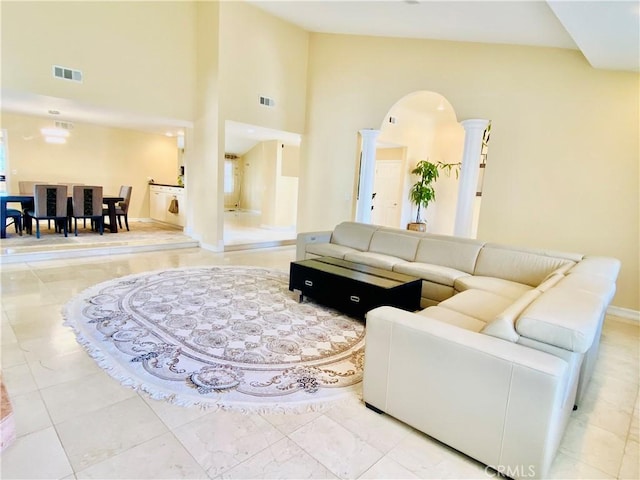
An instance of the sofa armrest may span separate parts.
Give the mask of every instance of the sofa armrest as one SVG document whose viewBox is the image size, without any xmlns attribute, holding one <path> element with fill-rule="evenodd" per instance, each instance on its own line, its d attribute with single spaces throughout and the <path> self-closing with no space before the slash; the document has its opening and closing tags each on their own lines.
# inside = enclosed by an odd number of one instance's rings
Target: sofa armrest
<svg viewBox="0 0 640 480">
<path fill-rule="evenodd" d="M 546 291 L 530 304 L 519 317 L 516 322 L 516 331 L 522 336 L 574 352 L 584 353 L 591 348 L 606 309 L 606 305 L 603 298 L 586 290 L 554 287 Z"/>
<path fill-rule="evenodd" d="M 460 328 L 419 315 L 390 307 L 381 307 L 368 312 L 363 395 L 365 402 L 484 463 L 498 469 L 528 469 L 520 472 L 522 476 L 543 477 L 547 474 L 573 405 L 575 394 L 575 382 L 571 383 L 568 364 L 564 360 L 546 353 Z"/>
<path fill-rule="evenodd" d="M 297 234 L 296 245 L 296 261 L 304 260 L 306 257 L 306 245 L 310 243 L 328 243 L 331 239 L 332 231 L 320 231 L 316 232 L 305 232 Z"/>
</svg>

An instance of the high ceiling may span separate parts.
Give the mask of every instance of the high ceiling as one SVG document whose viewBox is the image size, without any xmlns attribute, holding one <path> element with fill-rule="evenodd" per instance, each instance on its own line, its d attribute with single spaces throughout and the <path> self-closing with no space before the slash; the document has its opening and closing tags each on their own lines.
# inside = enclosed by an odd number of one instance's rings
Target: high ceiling
<svg viewBox="0 0 640 480">
<path fill-rule="evenodd" d="M 413 38 L 565 48 L 580 50 L 594 68 L 640 71 L 640 3 L 636 0 L 613 1 L 607 0 L 572 1 L 540 0 L 533 1 L 483 0 L 464 1 L 454 0 L 325 0 L 319 1 L 297 0 L 246 0 L 269 13 L 312 32 Z M 242 152 L 259 141 L 258 133 L 248 134 L 248 128 L 227 130 L 226 143 L 228 151 Z"/>
<path fill-rule="evenodd" d="M 473 0 L 469 1 L 453 0 L 326 0 L 318 1 L 296 0 L 246 0 L 251 4 L 312 32 L 317 32 L 399 37 L 566 48 L 579 50 L 594 68 L 633 71 L 640 71 L 640 0 L 543 1 Z M 87 122 L 150 131 L 156 133 L 174 132 L 191 125 L 187 122 L 141 116 L 131 112 L 119 112 L 97 109 L 68 100 L 9 91 L 2 89 L 2 110 L 44 116 L 48 110 L 61 110 L 61 120 Z M 273 139 L 289 139 L 288 134 L 244 125 L 231 125 L 225 139 L 227 152 L 242 153 L 269 134 L 273 134 Z"/>
<path fill-rule="evenodd" d="M 314 1 L 297 0 L 247 0 L 252 4 L 276 16 L 310 31 L 315 32 L 430 39 L 473 42 L 540 46 L 579 49 L 594 68 L 640 71 L 640 2 L 636 0 L 573 0 L 494 1 L 478 0 L 465 1 L 451 0 L 331 0 Z"/>
</svg>

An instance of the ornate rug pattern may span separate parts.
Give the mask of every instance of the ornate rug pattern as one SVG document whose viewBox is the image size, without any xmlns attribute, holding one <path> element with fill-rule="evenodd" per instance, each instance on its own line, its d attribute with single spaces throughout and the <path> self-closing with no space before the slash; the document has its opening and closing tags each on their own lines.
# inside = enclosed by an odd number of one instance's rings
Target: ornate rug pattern
<svg viewBox="0 0 640 480">
<path fill-rule="evenodd" d="M 65 323 L 75 331 L 78 340 L 101 366 L 123 384 L 177 404 L 265 412 L 318 410 L 353 392 L 362 380 L 365 324 L 329 308 L 311 303 L 297 303 L 297 295 L 288 290 L 288 274 L 264 268 L 235 266 L 212 266 L 171 269 L 127 276 L 93 286 L 70 301 L 63 310 Z"/>
</svg>

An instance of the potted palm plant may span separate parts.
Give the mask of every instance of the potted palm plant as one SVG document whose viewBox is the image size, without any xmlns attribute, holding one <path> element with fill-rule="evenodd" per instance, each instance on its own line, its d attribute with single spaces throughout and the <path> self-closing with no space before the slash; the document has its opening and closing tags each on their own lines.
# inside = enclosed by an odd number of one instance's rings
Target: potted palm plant
<svg viewBox="0 0 640 480">
<path fill-rule="evenodd" d="M 421 217 L 421 212 L 422 208 L 426 209 L 430 202 L 435 201 L 435 191 L 432 184 L 437 180 L 439 176 L 438 165 L 427 160 L 422 160 L 417 163 L 415 168 L 410 173 L 419 177 L 419 179 L 410 189 L 410 199 L 417 207 L 416 221 L 408 224 L 406 229 L 425 232 L 426 230 L 426 224 Z"/>
</svg>

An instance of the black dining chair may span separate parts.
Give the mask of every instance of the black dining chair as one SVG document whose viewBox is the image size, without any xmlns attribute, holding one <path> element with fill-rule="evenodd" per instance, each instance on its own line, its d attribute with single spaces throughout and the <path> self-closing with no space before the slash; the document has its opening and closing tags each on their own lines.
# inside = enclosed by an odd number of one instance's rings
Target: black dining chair
<svg viewBox="0 0 640 480">
<path fill-rule="evenodd" d="M 6 218 L 11 219 L 11 223 L 6 224 L 10 226 L 13 222 L 17 234 L 21 236 L 22 234 L 22 227 L 23 223 L 22 220 L 23 216 L 21 210 L 10 208 L 6 208 Z"/>
<path fill-rule="evenodd" d="M 103 186 L 98 186 L 77 185 L 73 187 L 72 202 L 72 218 L 74 222 L 74 235 L 78 236 L 77 219 L 90 219 L 92 225 L 96 224 L 101 236 L 103 234 L 104 224 L 102 203 L 103 205 Z"/>
<path fill-rule="evenodd" d="M 122 220 L 124 217 L 124 220 L 127 231 L 129 231 L 128 218 L 128 210 L 130 202 L 132 190 L 132 186 L 121 185 L 120 190 L 118 196 L 124 199 L 116 204 L 116 216 L 120 229 L 122 229 Z M 108 209 L 103 209 L 103 215 L 108 216 L 109 214 Z"/>
<path fill-rule="evenodd" d="M 32 220 L 36 220 L 36 237 L 40 239 L 40 229 L 39 220 L 54 220 L 54 223 L 62 229 L 66 238 L 67 236 L 67 185 L 61 185 L 39 184 L 34 186 L 34 205 L 33 209 L 27 211 L 25 215 L 25 220 L 30 226 Z"/>
</svg>

